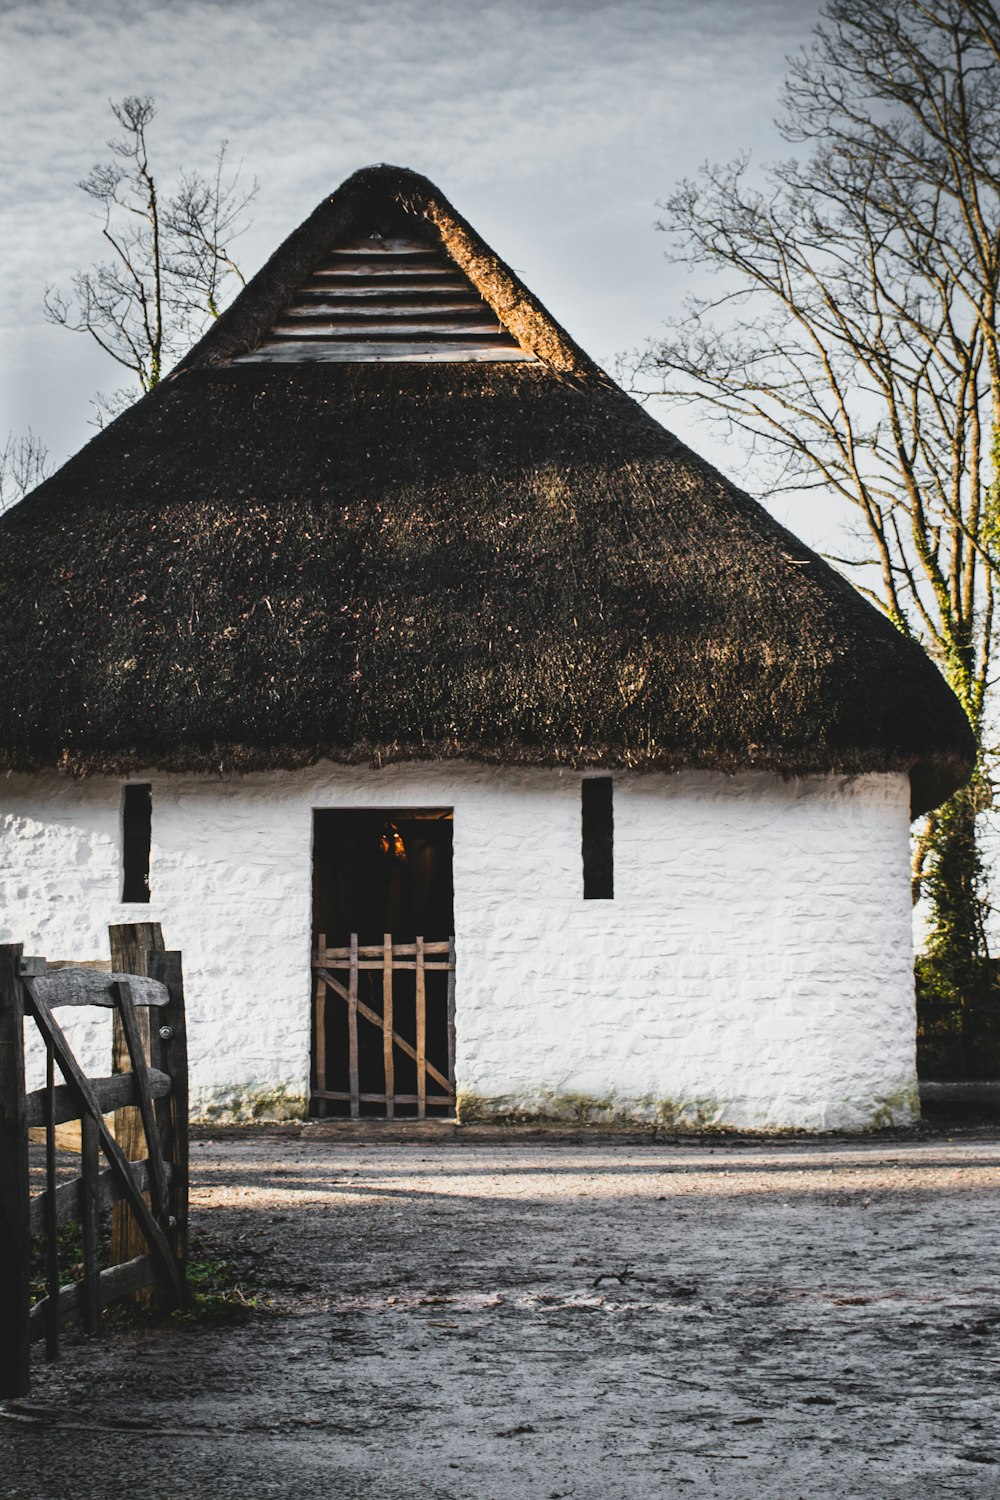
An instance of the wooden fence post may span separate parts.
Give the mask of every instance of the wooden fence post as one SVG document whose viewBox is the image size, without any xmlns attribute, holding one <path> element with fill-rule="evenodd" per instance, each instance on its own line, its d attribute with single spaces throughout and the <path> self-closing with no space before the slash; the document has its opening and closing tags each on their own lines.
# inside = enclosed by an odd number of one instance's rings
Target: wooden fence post
<svg viewBox="0 0 1000 1500">
<path fill-rule="evenodd" d="M 149 952 L 165 950 L 160 923 L 146 923 L 109 925 L 112 972 L 147 976 Z M 127 1202 L 122 1201 L 114 1205 L 112 1212 L 111 1264 L 120 1264 L 146 1253 L 146 1241 Z M 144 1153 L 145 1141 L 140 1114 L 136 1107 L 128 1107 L 115 1111 L 114 1135 L 127 1160 L 140 1159 Z M 113 1072 L 128 1071 L 131 1066 L 127 1039 L 120 1017 L 116 1010 L 113 1026 Z M 140 1039 L 148 1061 L 150 1027 L 149 1008 L 142 1006 L 137 1011 Z M 149 1292 L 137 1293 L 137 1300 L 149 1300 Z"/>
<path fill-rule="evenodd" d="M 168 1231 L 168 1240 L 178 1261 L 182 1280 L 186 1274 L 188 1210 L 188 1070 L 185 1005 L 181 953 L 177 951 L 151 952 L 149 959 L 149 976 L 167 986 L 170 997 L 169 1005 L 159 1008 L 153 1020 L 150 1037 L 150 1054 L 153 1066 L 169 1075 L 172 1081 L 171 1093 L 155 1102 L 157 1122 L 164 1155 L 172 1163 L 173 1173 L 170 1194 L 172 1216 L 176 1222 Z"/>
<path fill-rule="evenodd" d="M 0 945 L 0 1399 L 28 1394 L 29 1386 L 29 1265 L 30 1241 L 27 1113 L 25 1099 L 23 1042 L 23 991 L 20 979 L 21 944 Z"/>
</svg>

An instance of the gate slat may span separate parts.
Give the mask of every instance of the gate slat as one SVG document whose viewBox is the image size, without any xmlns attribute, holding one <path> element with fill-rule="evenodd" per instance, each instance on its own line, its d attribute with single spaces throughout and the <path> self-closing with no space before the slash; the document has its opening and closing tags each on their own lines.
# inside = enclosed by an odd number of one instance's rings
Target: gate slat
<svg viewBox="0 0 1000 1500">
<path fill-rule="evenodd" d="M 75 1178 L 59 1185 L 56 1191 L 56 1221 L 59 1226 L 82 1218 L 83 1208 L 81 1178 Z M 124 1197 L 124 1191 L 110 1166 L 97 1171 L 96 1177 L 97 1205 L 98 1212 L 110 1208 Z M 44 1190 L 31 1196 L 29 1207 L 30 1232 L 32 1236 L 44 1234 L 47 1194 Z M 151 1183 L 148 1160 L 131 1162 L 130 1171 L 141 1191 L 149 1192 Z M 173 1178 L 173 1168 L 168 1165 L 168 1182 Z M 81 1136 L 85 1126 L 81 1119 Z"/>
<path fill-rule="evenodd" d="M 152 1215 L 130 1171 L 129 1161 L 115 1137 L 110 1133 L 86 1075 L 80 1069 L 63 1033 L 44 1000 L 34 993 L 34 981 L 26 978 L 23 983 L 37 1022 L 47 1042 L 51 1042 L 64 1077 L 77 1094 L 83 1112 L 89 1112 L 94 1118 L 99 1134 L 102 1150 L 124 1189 L 124 1199 L 130 1206 L 165 1283 L 178 1302 L 183 1302 L 185 1294 L 176 1263 L 161 1228 Z"/>
<path fill-rule="evenodd" d="M 320 948 L 317 961 L 325 965 L 336 959 L 347 960 L 350 956 L 350 948 L 344 947 Z M 374 967 L 380 967 L 383 953 L 383 945 L 361 945 L 358 949 L 359 960 L 374 959 Z M 435 954 L 446 955 L 450 953 L 450 942 L 446 940 L 435 940 L 424 943 L 425 955 Z M 415 943 L 394 944 L 394 958 L 401 956 L 413 958 L 416 952 Z"/>
<path fill-rule="evenodd" d="M 360 1114 L 358 1051 L 358 945 L 357 934 L 352 934 L 351 938 L 348 1007 L 349 1049 L 349 1081 L 351 1096 L 351 1118 L 358 1118 Z"/>
<path fill-rule="evenodd" d="M 46 1037 L 46 1128 L 45 1142 L 46 1164 L 46 1206 L 45 1223 L 48 1308 L 45 1319 L 45 1351 L 47 1360 L 56 1360 L 59 1355 L 59 1331 L 58 1298 L 60 1281 L 55 1203 L 56 1188 L 55 1105 L 55 1050 L 51 1037 Z"/>
<path fill-rule="evenodd" d="M 424 965 L 423 938 L 418 936 L 416 940 L 416 1054 L 417 1076 L 417 1104 L 418 1118 L 423 1119 L 426 1115 L 426 994 Z"/>
<path fill-rule="evenodd" d="M 335 993 L 346 1001 L 350 998 L 349 991 L 326 970 L 319 971 L 323 980 Z M 425 1060 L 426 1073 L 452 1095 L 453 1087 L 434 1065 Z M 376 1026 L 381 1027 L 381 1017 L 358 999 L 357 1008 L 358 1015 Z M 394 1044 L 415 1061 L 417 1056 L 415 1047 L 398 1033 L 394 1031 L 393 1038 Z M 328 1090 L 325 1097 L 334 1097 Z M 342 1096 L 348 1098 L 349 1094 Z"/>
<path fill-rule="evenodd" d="M 394 1118 L 399 1104 L 417 1104 L 417 1118 L 426 1118 L 427 1104 L 454 1103 L 455 1025 L 455 939 L 429 942 L 418 936 L 413 943 L 394 943 L 392 933 L 384 933 L 382 945 L 360 945 L 355 932 L 348 948 L 327 947 L 325 934 L 319 934 L 313 965 L 316 977 L 315 1017 L 316 1031 L 316 1086 L 313 1093 L 319 1115 L 328 1115 L 327 1101 L 349 1101 L 351 1118 L 359 1118 L 361 1102 L 384 1103 L 386 1118 Z M 348 1053 L 349 1093 L 329 1088 L 326 1063 L 326 1009 L 329 990 L 342 998 L 348 1005 Z M 427 971 L 447 972 L 446 1020 L 447 1076 L 427 1058 Z M 361 1093 L 359 1070 L 359 1022 L 363 1020 L 378 1028 L 382 1036 L 385 1093 Z M 395 1026 L 393 976 L 396 970 L 414 971 L 416 1046 L 400 1035 Z M 381 1015 L 359 998 L 359 975 L 361 970 L 382 970 L 382 1003 Z M 417 1093 L 403 1096 L 397 1092 L 395 1073 L 395 1051 L 396 1047 L 416 1063 Z M 427 1092 L 430 1080 L 444 1091 L 444 1098 Z M 348 970 L 346 986 L 330 970 Z"/>
<path fill-rule="evenodd" d="M 149 1068 L 133 1002 L 130 983 L 118 980 L 112 987 L 137 1085 L 139 1114 L 146 1139 L 146 1157 L 149 1162 L 152 1182 L 152 1198 L 156 1213 L 162 1225 L 166 1226 L 169 1214 L 166 1192 L 166 1178 L 161 1140 L 155 1117 L 149 1083 Z"/>
<path fill-rule="evenodd" d="M 189 1105 L 186 1011 L 181 953 L 177 949 L 150 953 L 148 962 L 150 975 L 166 985 L 170 998 L 169 1005 L 160 1014 L 162 1025 L 151 1030 L 151 1061 L 166 1073 L 171 1083 L 169 1097 L 157 1102 L 156 1115 L 166 1163 L 165 1169 L 171 1192 L 173 1222 L 169 1226 L 168 1242 L 177 1261 L 182 1288 L 186 1288 L 187 1236 L 189 1187 L 189 1142 L 188 1127 Z"/>
<path fill-rule="evenodd" d="M 88 1113 L 81 1117 L 81 1214 L 83 1234 L 84 1281 L 83 1297 L 84 1323 L 87 1334 L 94 1335 L 99 1331 L 100 1309 L 100 1269 L 98 1256 L 100 1191 L 99 1152 L 99 1138 L 95 1122 Z M 58 1219 L 58 1199 L 54 1205 Z"/>
<path fill-rule="evenodd" d="M 106 1077 L 89 1080 L 92 1092 L 103 1114 L 137 1104 L 137 1084 L 132 1072 L 119 1072 Z M 54 1121 L 56 1125 L 81 1119 L 81 1108 L 77 1094 L 67 1084 L 57 1084 L 54 1091 Z M 25 1094 L 25 1113 L 28 1126 L 36 1128 L 46 1126 L 46 1091 L 44 1087 Z M 171 1077 L 158 1069 L 149 1069 L 150 1091 L 154 1098 L 170 1094 L 173 1088 Z"/>
<path fill-rule="evenodd" d="M 148 1254 L 100 1271 L 100 1296 L 105 1305 L 156 1283 L 158 1274 L 155 1260 Z M 76 1311 L 84 1300 L 84 1283 L 75 1282 L 64 1285 L 60 1288 L 56 1305 L 57 1315 L 62 1318 Z M 39 1322 L 43 1325 L 49 1314 L 50 1303 L 47 1297 L 31 1309 L 28 1320 L 29 1338 L 33 1341 L 41 1336 Z"/>
<path fill-rule="evenodd" d="M 0 944 L 0 1094 L 5 1106 L 0 1112 L 0 1400 L 28 1394 L 30 1386 L 28 1305 L 30 1247 L 28 1145 L 28 1127 L 24 1091 L 23 991 L 19 976 L 22 944 Z"/>
<path fill-rule="evenodd" d="M 148 976 L 150 953 L 165 949 L 160 924 L 155 922 L 113 924 L 108 927 L 112 970 L 114 974 L 141 977 Z M 123 1201 L 114 1207 L 112 1217 L 111 1261 L 116 1265 L 141 1256 L 147 1249 L 147 1242 L 129 1205 Z M 115 1112 L 114 1135 L 124 1157 L 129 1160 L 141 1157 L 143 1132 L 141 1119 L 136 1108 L 123 1108 Z M 119 1009 L 115 1007 L 113 1017 L 112 1066 L 114 1072 L 129 1072 L 129 1058 Z M 149 1057 L 149 1045 L 153 1029 L 150 1009 L 143 1006 L 137 1021 L 145 1055 Z"/>
<path fill-rule="evenodd" d="M 427 1096 L 427 1102 L 433 1105 L 449 1105 L 452 1101 L 452 1096 L 431 1094 Z M 381 1093 L 362 1093 L 358 1096 L 362 1102 L 385 1103 L 385 1096 Z M 326 1091 L 323 1097 L 329 1100 L 344 1101 L 349 1100 L 350 1096 L 346 1091 Z M 418 1096 L 396 1093 L 394 1097 L 397 1104 L 406 1103 L 415 1105 L 418 1101 Z"/>
<path fill-rule="evenodd" d="M 320 1101 L 319 1115 L 322 1117 L 327 1115 L 327 1105 L 323 1093 L 327 1086 L 326 1067 L 326 990 L 321 975 L 317 975 L 315 998 L 316 1069 L 317 1095 Z M 318 936 L 318 951 L 323 952 L 326 940 L 325 933 Z"/>
<path fill-rule="evenodd" d="M 448 1076 L 451 1081 L 450 1088 L 454 1093 L 456 1039 L 455 1032 L 455 988 L 456 950 L 454 936 L 448 942 L 449 969 L 447 983 L 447 1022 Z"/>
<path fill-rule="evenodd" d="M 384 936 L 383 965 L 383 1015 L 382 1019 L 386 1117 L 394 1118 L 394 1093 L 395 1089 L 393 1044 L 394 1030 L 393 1007 L 393 952 L 392 935 L 387 932 Z"/>
</svg>

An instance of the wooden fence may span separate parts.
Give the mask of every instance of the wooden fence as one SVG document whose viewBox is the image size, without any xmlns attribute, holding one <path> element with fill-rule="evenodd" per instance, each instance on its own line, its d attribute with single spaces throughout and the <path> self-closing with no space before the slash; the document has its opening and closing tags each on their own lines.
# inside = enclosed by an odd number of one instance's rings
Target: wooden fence
<svg viewBox="0 0 1000 1500">
<path fill-rule="evenodd" d="M 384 1104 L 386 1118 L 394 1118 L 396 1105 L 415 1105 L 417 1118 L 426 1118 L 427 1105 L 454 1108 L 455 992 L 455 939 L 429 942 L 418 936 L 414 942 L 394 944 L 392 934 L 385 934 L 382 945 L 359 946 L 357 934 L 352 934 L 349 947 L 327 947 L 325 935 L 319 936 L 313 967 L 315 975 L 315 1086 L 312 1093 L 324 1114 L 326 1101 L 348 1102 L 352 1119 L 359 1116 L 361 1103 Z M 347 1090 L 334 1090 L 328 1087 L 326 1004 L 330 993 L 347 1005 Z M 440 1057 L 443 1069 L 427 1057 L 427 975 L 430 971 L 447 973 L 446 1014 L 446 1058 Z M 361 1092 L 359 1060 L 359 1019 L 378 1029 L 382 1033 L 383 1090 Z M 397 971 L 411 971 L 415 974 L 414 1039 L 402 1035 L 395 1015 L 393 976 Z M 381 1014 L 359 997 L 359 972 L 382 971 Z M 396 1091 L 396 1050 L 416 1064 L 416 1094 L 402 1093 Z"/>
<path fill-rule="evenodd" d="M 184 1303 L 188 1177 L 186 1036 L 181 954 L 159 950 L 142 953 L 144 973 L 102 972 L 91 967 L 49 966 L 44 959 L 23 956 L 21 945 L 0 945 L 0 1398 L 25 1394 L 30 1386 L 29 1344 L 44 1337 L 47 1357 L 58 1357 L 61 1325 L 69 1316 L 81 1316 L 88 1333 L 97 1333 L 101 1307 L 134 1295 L 144 1287 L 161 1286 L 171 1304 Z M 62 1007 L 101 1006 L 114 1011 L 116 1036 L 124 1037 L 124 1055 L 115 1055 L 118 1072 L 92 1079 L 83 1072 L 54 1013 Z M 46 1084 L 30 1093 L 25 1090 L 24 1017 L 34 1022 L 46 1048 Z M 82 1278 L 63 1285 L 59 1263 L 59 1228 L 73 1221 L 80 1223 L 83 1243 Z M 77 1119 L 80 1123 L 80 1174 L 58 1181 L 56 1127 Z M 133 1225 L 118 1233 L 119 1264 L 99 1265 L 99 1215 L 110 1206 L 118 1216 L 126 1208 Z M 29 1132 L 33 1126 L 45 1130 L 45 1189 L 32 1195 L 29 1168 Z M 33 1240 L 44 1239 L 46 1294 L 33 1307 L 29 1304 Z M 141 1123 L 138 1138 L 123 1146 L 124 1122 L 134 1114 Z M 130 928 L 116 928 L 111 948 L 128 942 Z M 132 1247 L 138 1234 L 140 1251 L 121 1259 L 121 1246 Z M 117 1110 L 114 1132 L 104 1117 Z M 145 937 L 153 929 L 140 925 L 134 931 Z"/>
</svg>

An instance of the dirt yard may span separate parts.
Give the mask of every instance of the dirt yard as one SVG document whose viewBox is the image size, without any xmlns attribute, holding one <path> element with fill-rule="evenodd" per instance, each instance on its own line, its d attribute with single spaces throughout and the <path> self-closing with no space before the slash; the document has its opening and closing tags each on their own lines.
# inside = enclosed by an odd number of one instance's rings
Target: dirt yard
<svg viewBox="0 0 1000 1500">
<path fill-rule="evenodd" d="M 536 1500 L 703 1496 L 739 1500 L 904 1500 L 1000 1495 L 1000 1136 L 879 1143 L 728 1145 L 573 1144 L 444 1135 L 441 1142 L 355 1139 L 317 1127 L 195 1142 L 193 1208 L 201 1254 L 232 1253 L 263 1277 L 275 1309 L 234 1327 L 173 1323 L 74 1343 L 59 1366 L 37 1360 L 32 1397 L 8 1407 L 0 1424 L 0 1494 L 19 1500 L 335 1500 Z"/>
</svg>

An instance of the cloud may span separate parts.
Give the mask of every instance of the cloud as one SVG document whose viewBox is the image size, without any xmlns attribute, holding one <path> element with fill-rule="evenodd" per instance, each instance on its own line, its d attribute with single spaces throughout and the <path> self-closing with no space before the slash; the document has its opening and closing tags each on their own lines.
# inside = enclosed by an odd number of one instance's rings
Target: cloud
<svg viewBox="0 0 1000 1500">
<path fill-rule="evenodd" d="M 153 136 L 157 162 L 168 179 L 177 167 L 207 167 L 220 137 L 262 182 L 254 229 L 241 244 L 244 268 L 253 270 L 341 178 L 370 161 L 391 160 L 426 172 L 600 358 L 656 329 L 669 280 L 652 226 L 655 200 L 706 157 L 724 157 L 751 141 L 773 148 L 771 126 L 784 55 L 807 38 L 814 11 L 797 0 L 765 0 L 750 7 L 735 0 L 544 0 L 505 0 L 479 5 L 461 0 L 241 0 L 89 0 L 35 0 L 6 6 L 5 70 L 1 328 L 11 352 L 4 371 L 8 410 L 45 405 L 43 359 L 52 359 L 53 340 L 39 338 L 41 291 L 95 259 L 99 236 L 75 182 L 101 157 L 113 124 L 106 101 L 131 93 L 152 93 L 160 106 Z M 30 422 L 44 432 L 47 417 L 40 408 Z M 58 429 L 78 431 L 83 415 Z"/>
</svg>

